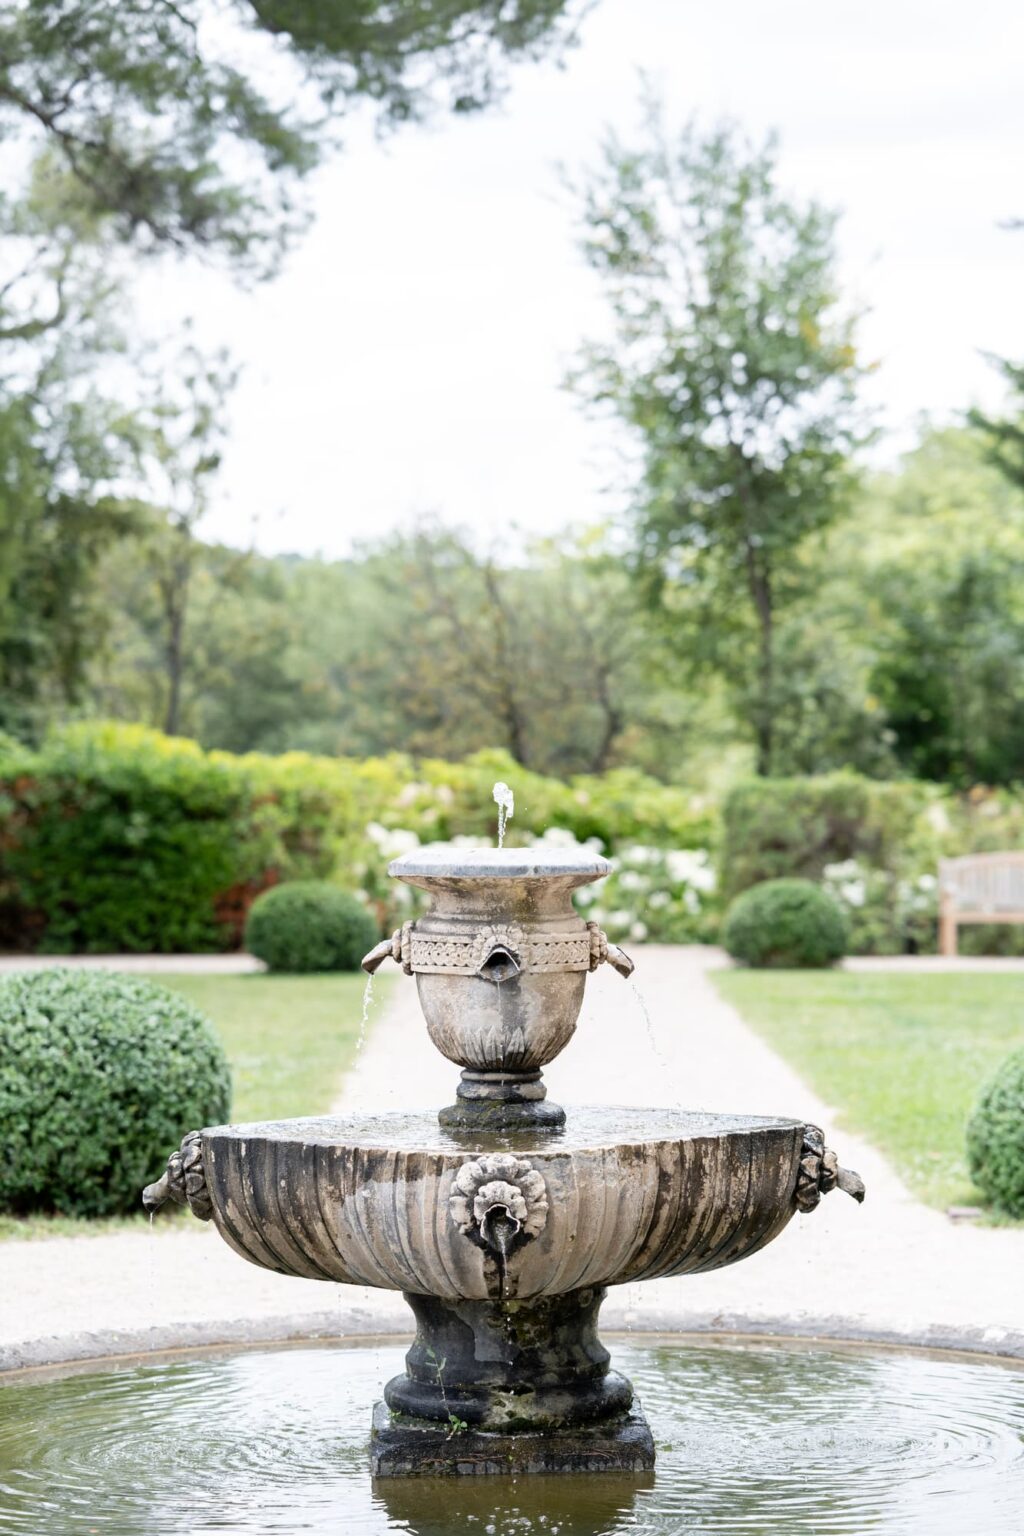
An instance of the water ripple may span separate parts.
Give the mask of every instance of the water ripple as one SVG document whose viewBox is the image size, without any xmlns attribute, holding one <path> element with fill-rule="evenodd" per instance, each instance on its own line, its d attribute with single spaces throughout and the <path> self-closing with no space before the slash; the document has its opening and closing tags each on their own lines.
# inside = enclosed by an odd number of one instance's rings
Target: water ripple
<svg viewBox="0 0 1024 1536">
<path fill-rule="evenodd" d="M 832 1347 L 633 1342 L 615 1345 L 616 1363 L 633 1377 L 659 1446 L 658 1472 L 645 1480 L 599 1477 L 370 1484 L 366 1457 L 370 1407 L 402 1360 L 399 1348 L 329 1346 L 204 1355 L 12 1383 L 0 1388 L 0 1533 L 4 1536 L 291 1536 L 380 1536 L 393 1530 L 428 1536 L 747 1536 L 1018 1536 L 1024 1528 L 1024 1372 L 980 1362 Z"/>
</svg>

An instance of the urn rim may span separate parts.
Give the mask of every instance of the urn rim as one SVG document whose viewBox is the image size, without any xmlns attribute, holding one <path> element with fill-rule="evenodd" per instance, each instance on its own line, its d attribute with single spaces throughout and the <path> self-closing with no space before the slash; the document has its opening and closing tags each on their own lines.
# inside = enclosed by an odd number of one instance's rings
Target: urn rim
<svg viewBox="0 0 1024 1536">
<path fill-rule="evenodd" d="M 440 843 L 425 846 L 388 864 L 388 876 L 399 879 L 487 880 L 496 879 L 528 879 L 576 877 L 579 883 L 600 879 L 613 871 L 610 861 L 591 849 L 554 847 L 496 848 L 491 847 L 467 848 Z"/>
</svg>

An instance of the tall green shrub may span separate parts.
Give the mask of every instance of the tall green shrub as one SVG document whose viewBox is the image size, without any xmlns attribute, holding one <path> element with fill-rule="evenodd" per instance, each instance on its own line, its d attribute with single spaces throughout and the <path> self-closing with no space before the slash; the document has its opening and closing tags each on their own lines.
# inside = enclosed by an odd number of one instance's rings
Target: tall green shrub
<svg viewBox="0 0 1024 1536">
<path fill-rule="evenodd" d="M 135 726 L 87 725 L 56 732 L 34 756 L 8 754 L 0 791 L 2 942 L 19 947 L 40 947 L 52 952 L 201 951 L 226 947 L 238 940 L 248 903 L 261 889 L 287 874 L 325 874 L 335 862 L 333 821 L 342 798 L 313 775 L 303 782 L 291 760 L 255 760 L 202 752 L 196 744 Z"/>
<path fill-rule="evenodd" d="M 781 878 L 820 879 L 826 867 L 853 859 L 897 873 L 916 837 L 915 824 L 928 800 L 928 786 L 902 782 L 876 782 L 846 772 L 812 778 L 760 779 L 737 784 L 723 802 L 720 862 L 721 884 L 727 898 L 763 881 Z"/>
</svg>

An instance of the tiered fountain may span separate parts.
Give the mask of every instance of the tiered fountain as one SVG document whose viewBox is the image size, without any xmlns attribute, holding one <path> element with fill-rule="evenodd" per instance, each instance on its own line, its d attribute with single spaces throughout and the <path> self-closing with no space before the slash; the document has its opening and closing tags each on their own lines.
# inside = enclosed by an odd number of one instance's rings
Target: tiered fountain
<svg viewBox="0 0 1024 1536">
<path fill-rule="evenodd" d="M 825 1149 L 821 1130 L 797 1120 L 604 1107 L 567 1113 L 547 1100 L 541 1073 L 573 1037 L 587 974 L 606 961 L 628 977 L 633 965 L 572 903 L 572 890 L 609 873 L 609 863 L 586 850 L 458 850 L 437 847 L 394 862 L 388 873 L 431 894 L 431 911 L 378 946 L 363 962 L 370 973 L 390 957 L 415 976 L 430 1038 L 463 1071 L 455 1104 L 436 1115 L 385 1114 L 214 1127 L 191 1133 L 143 1198 L 151 1211 L 170 1198 L 214 1224 L 242 1257 L 279 1273 L 403 1291 L 416 1319 L 416 1340 L 373 1415 L 370 1465 L 375 1476 L 649 1469 L 654 1463 L 654 1440 L 628 1380 L 613 1370 L 597 1334 L 597 1315 L 608 1285 L 716 1269 L 755 1253 L 836 1185 L 861 1200 L 864 1185 Z"/>
</svg>

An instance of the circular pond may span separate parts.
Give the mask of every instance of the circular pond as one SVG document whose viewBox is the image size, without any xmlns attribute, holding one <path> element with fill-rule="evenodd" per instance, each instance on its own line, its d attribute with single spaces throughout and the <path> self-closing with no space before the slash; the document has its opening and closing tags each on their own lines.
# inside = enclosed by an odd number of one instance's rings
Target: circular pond
<svg viewBox="0 0 1024 1536">
<path fill-rule="evenodd" d="M 658 1443 L 658 1470 L 640 1479 L 595 1476 L 370 1483 L 366 1462 L 370 1412 L 385 1380 L 401 1368 L 402 1348 L 393 1344 L 324 1345 L 191 1355 L 10 1380 L 0 1388 L 0 1532 L 5 1536 L 220 1536 L 224 1533 L 355 1536 L 405 1531 L 423 1536 L 506 1536 L 537 1532 L 547 1536 L 826 1536 L 911 1533 L 915 1536 L 1016 1535 L 1024 1528 L 1024 1369 L 955 1357 L 801 1344 L 633 1338 L 615 1343 L 615 1364 L 633 1378 Z"/>
</svg>

